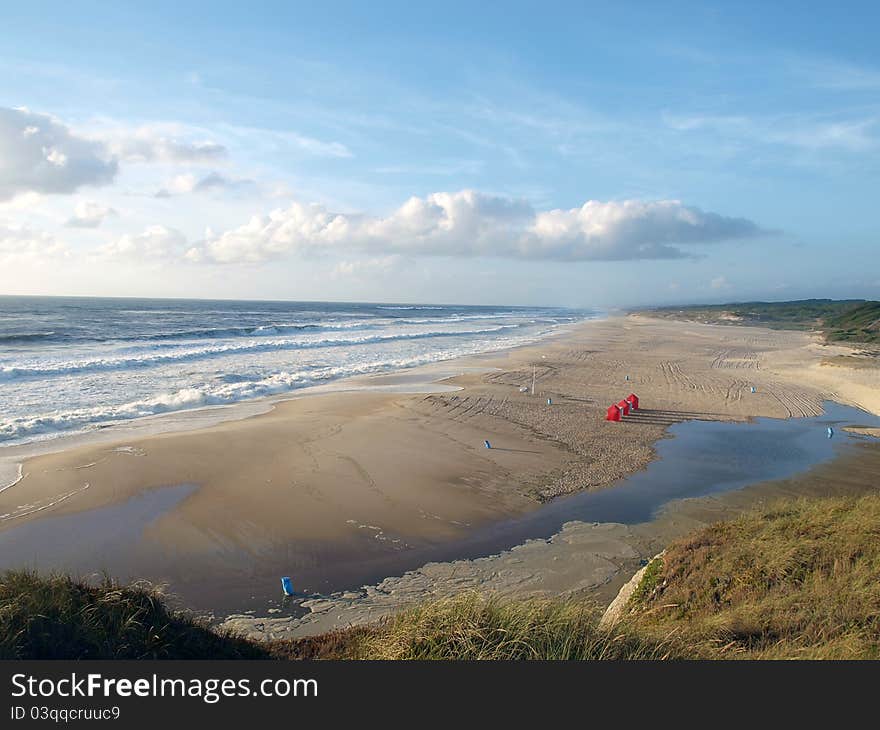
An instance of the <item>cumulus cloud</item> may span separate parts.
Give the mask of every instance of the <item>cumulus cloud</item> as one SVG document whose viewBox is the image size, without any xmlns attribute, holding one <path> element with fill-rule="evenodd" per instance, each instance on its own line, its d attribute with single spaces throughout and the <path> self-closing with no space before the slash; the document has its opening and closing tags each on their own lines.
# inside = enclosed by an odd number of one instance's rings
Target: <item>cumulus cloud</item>
<svg viewBox="0 0 880 730">
<path fill-rule="evenodd" d="M 86 185 L 103 185 L 112 181 L 118 170 L 118 162 L 100 142 L 76 134 L 55 118 L 23 109 L 0 108 L 0 200 L 8 199 L 20 193 L 30 192 L 45 193 L 71 193 Z"/>
<path fill-rule="evenodd" d="M 290 207 L 252 218 L 248 223 L 220 234 L 212 234 L 186 251 L 188 260 L 220 263 L 261 262 L 295 252 L 311 254 L 352 249 L 374 255 L 477 256 L 568 261 L 684 258 L 693 255 L 681 248 L 765 234 L 755 223 L 743 218 L 731 218 L 672 201 L 589 201 L 579 208 L 537 212 L 524 201 L 467 190 L 453 193 L 434 193 L 423 198 L 413 197 L 386 217 L 332 213 L 322 206 L 293 203 Z"/>
<path fill-rule="evenodd" d="M 116 259 L 167 259 L 180 257 L 185 249 L 186 239 L 182 233 L 174 229 L 158 225 L 149 227 L 141 234 L 133 235 L 126 235 L 98 249 L 98 255 L 103 258 Z"/>
<path fill-rule="evenodd" d="M 117 215 L 116 211 L 112 208 L 93 201 L 80 201 L 75 207 L 73 216 L 67 220 L 66 225 L 70 227 L 91 228 L 99 227 L 106 218 Z"/>
<path fill-rule="evenodd" d="M 227 150 L 223 145 L 204 139 L 191 139 L 190 133 L 176 125 L 156 125 L 133 128 L 116 127 L 89 133 L 78 132 L 54 117 L 25 109 L 0 107 L 0 201 L 25 193 L 72 193 L 84 186 L 110 184 L 116 176 L 121 162 L 132 163 L 138 162 L 212 164 L 227 158 Z"/>
</svg>

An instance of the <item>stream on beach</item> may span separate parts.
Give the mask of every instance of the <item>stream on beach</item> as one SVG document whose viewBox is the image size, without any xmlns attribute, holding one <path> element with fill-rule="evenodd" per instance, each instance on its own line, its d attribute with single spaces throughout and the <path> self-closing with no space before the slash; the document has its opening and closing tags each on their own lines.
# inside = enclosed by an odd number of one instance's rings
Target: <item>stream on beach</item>
<svg viewBox="0 0 880 730">
<path fill-rule="evenodd" d="M 473 528 L 464 539 L 438 543 L 419 543 L 404 549 L 334 560 L 332 546 L 323 546 L 320 555 L 294 555 L 290 547 L 259 558 L 230 553 L 227 561 L 213 559 L 203 565 L 143 538 L 150 525 L 197 489 L 195 485 L 176 485 L 138 495 L 125 502 L 82 513 L 52 516 L 0 531 L 0 569 L 25 566 L 87 574 L 105 570 L 121 579 L 144 578 L 166 583 L 185 605 L 220 615 L 242 611 L 296 610 L 296 601 L 281 602 L 279 576 L 290 575 L 303 595 L 354 589 L 419 567 L 427 562 L 474 558 L 496 553 L 531 539 L 551 537 L 568 521 L 638 523 L 650 520 L 662 507 L 672 501 L 740 489 L 754 483 L 791 477 L 851 449 L 860 437 L 842 429 L 848 425 L 880 427 L 880 418 L 857 409 L 826 401 L 824 413 L 818 417 L 781 419 L 757 418 L 747 422 L 689 420 L 670 426 L 667 437 L 656 443 L 657 458 L 644 469 L 604 488 L 559 498 L 519 517 Z"/>
</svg>

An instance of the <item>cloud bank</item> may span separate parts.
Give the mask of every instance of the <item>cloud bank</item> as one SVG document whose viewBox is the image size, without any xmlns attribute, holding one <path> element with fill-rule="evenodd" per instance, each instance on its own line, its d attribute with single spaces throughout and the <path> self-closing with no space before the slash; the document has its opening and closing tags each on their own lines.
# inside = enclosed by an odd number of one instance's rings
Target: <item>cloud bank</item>
<svg viewBox="0 0 880 730">
<path fill-rule="evenodd" d="M 188 250 L 185 257 L 194 262 L 229 263 L 259 263 L 294 253 L 306 254 L 357 251 L 373 255 L 395 255 L 489 257 L 567 261 L 659 259 L 687 258 L 694 255 L 682 248 L 768 234 L 752 221 L 703 211 L 675 200 L 649 201 L 588 201 L 578 208 L 536 212 L 527 202 L 468 190 L 456 192 L 438 192 L 422 198 L 413 197 L 386 217 L 332 213 L 321 205 L 293 203 L 290 207 L 252 218 L 248 223 L 220 234 L 212 234 Z"/>
</svg>

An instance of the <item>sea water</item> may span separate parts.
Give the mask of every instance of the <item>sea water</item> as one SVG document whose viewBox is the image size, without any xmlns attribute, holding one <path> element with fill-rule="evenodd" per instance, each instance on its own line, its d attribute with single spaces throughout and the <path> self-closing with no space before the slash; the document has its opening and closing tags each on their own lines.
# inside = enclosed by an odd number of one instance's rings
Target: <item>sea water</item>
<svg viewBox="0 0 880 730">
<path fill-rule="evenodd" d="M 0 447 L 92 429 L 125 420 L 174 411 L 227 404 L 258 397 L 280 394 L 354 375 L 384 372 L 526 344 L 550 335 L 557 326 L 596 316 L 592 312 L 545 308 L 427 305 L 33 297 L 0 297 Z"/>
</svg>

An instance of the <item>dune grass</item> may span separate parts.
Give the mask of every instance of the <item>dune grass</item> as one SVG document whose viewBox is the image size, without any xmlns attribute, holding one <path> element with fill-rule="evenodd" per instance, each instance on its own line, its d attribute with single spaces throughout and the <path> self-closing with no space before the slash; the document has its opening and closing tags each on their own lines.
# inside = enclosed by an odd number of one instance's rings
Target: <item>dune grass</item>
<svg viewBox="0 0 880 730">
<path fill-rule="evenodd" d="M 670 545 L 650 585 L 634 594 L 624 630 L 646 636 L 677 636 L 686 640 L 695 656 L 711 658 L 745 658 L 880 659 L 880 496 L 870 495 L 865 497 L 786 501 L 704 529 Z"/>
<path fill-rule="evenodd" d="M 471 593 L 426 604 L 398 615 L 372 633 L 362 637 L 357 653 L 359 658 L 399 660 L 403 659 L 428 660 L 447 659 L 470 660 L 590 660 L 675 658 L 681 656 L 674 647 L 660 638 L 643 639 L 635 635 L 601 631 L 597 627 L 599 613 L 579 601 L 562 599 L 514 601 Z"/>
<path fill-rule="evenodd" d="M 0 659 L 218 659 L 261 658 L 269 656 L 265 648 L 230 635 L 216 632 L 195 617 L 169 609 L 162 595 L 156 588 L 146 585 L 122 586 L 107 578 L 98 586 L 63 575 L 41 576 L 29 571 L 9 571 L 0 575 Z"/>
</svg>

